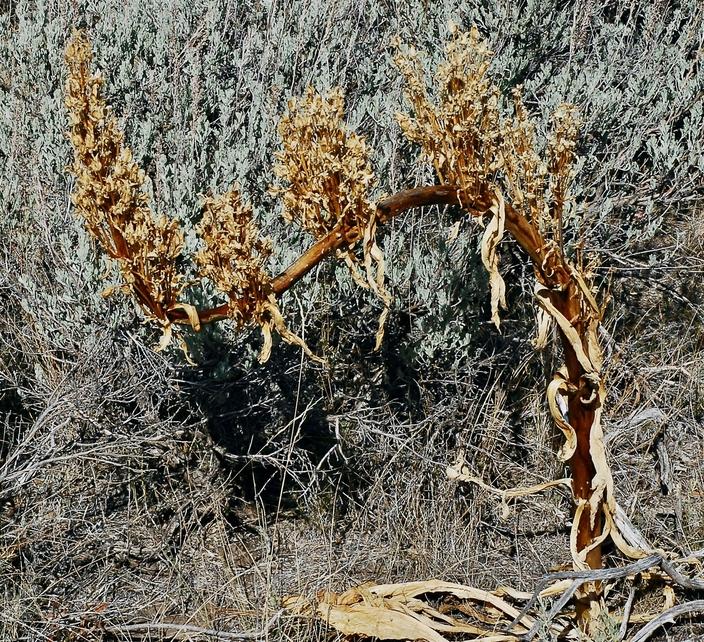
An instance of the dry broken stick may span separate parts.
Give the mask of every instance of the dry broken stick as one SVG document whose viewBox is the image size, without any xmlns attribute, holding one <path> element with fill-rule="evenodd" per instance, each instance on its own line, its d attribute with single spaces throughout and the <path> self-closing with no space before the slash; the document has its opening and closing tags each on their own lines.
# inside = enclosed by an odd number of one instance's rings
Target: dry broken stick
<svg viewBox="0 0 704 642">
<path fill-rule="evenodd" d="M 509 632 L 519 622 L 521 617 L 529 613 L 540 597 L 540 593 L 549 586 L 562 580 L 572 580 L 572 584 L 555 603 L 546 617 L 542 624 L 550 623 L 561 611 L 581 585 L 589 581 L 596 581 L 601 582 L 623 578 L 640 573 L 654 567 L 660 567 L 673 582 L 685 589 L 692 590 L 704 591 L 704 580 L 694 580 L 683 575 L 674 567 L 673 563 L 661 554 L 654 554 L 619 568 L 576 571 L 557 572 L 543 576 L 537 584 L 532 596 L 508 628 Z M 532 640 L 538 632 L 541 622 L 536 622 L 529 632 L 521 637 L 527 641 Z M 662 622 L 669 621 L 663 615 L 656 618 Z M 627 623 L 628 613 L 624 610 L 624 619 Z M 689 612 L 685 610 L 673 614 Z"/>
<path fill-rule="evenodd" d="M 541 591 L 550 585 L 563 580 L 571 580 L 572 584 L 555 604 L 546 618 L 545 622 L 549 623 L 561 611 L 581 585 L 589 581 L 597 581 L 602 582 L 608 580 L 619 579 L 642 572 L 662 562 L 662 557 L 658 555 L 653 555 L 620 568 L 558 572 L 545 575 L 537 584 L 532 596 L 507 629 L 511 630 L 521 617 L 529 613 L 539 599 Z M 533 639 L 539 630 L 541 622 L 536 622 L 529 632 L 521 638 L 528 641 Z"/>
<path fill-rule="evenodd" d="M 689 613 L 704 613 L 704 600 L 694 600 L 673 607 L 667 610 L 640 629 L 628 642 L 644 642 L 663 625 L 673 623 L 676 617 Z"/>
</svg>

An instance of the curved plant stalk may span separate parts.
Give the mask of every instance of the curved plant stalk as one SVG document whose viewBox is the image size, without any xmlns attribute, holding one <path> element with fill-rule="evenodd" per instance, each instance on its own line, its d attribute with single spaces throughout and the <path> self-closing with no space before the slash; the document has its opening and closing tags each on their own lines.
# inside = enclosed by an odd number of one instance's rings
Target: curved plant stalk
<svg viewBox="0 0 704 642">
<path fill-rule="evenodd" d="M 229 301 L 203 310 L 179 300 L 186 282 L 176 267 L 183 239 L 175 222 L 153 217 L 142 189 L 144 175 L 134 163 L 116 121 L 100 96 L 101 79 L 90 75 L 90 47 L 84 35 L 77 33 L 67 48 L 68 81 L 66 103 L 69 110 L 77 180 L 73 200 L 87 227 L 109 256 L 118 262 L 124 282 L 120 289 L 133 295 L 148 317 L 163 325 L 165 346 L 175 323 L 190 325 L 196 332 L 203 324 L 229 319 L 242 326 L 253 321 L 260 325 L 264 338 L 260 361 L 270 358 L 274 331 L 312 356 L 302 339 L 287 329 L 276 299 L 327 258 L 337 254 L 349 265 L 354 279 L 384 302 L 375 347 L 380 345 L 392 300 L 384 284 L 384 257 L 376 241 L 377 226 L 410 209 L 432 205 L 456 205 L 478 220 L 488 217 L 481 243 L 482 260 L 490 278 L 492 321 L 500 327 L 499 309 L 505 307 L 505 286 L 499 270 L 499 247 L 504 235 L 512 236 L 532 261 L 536 279 L 535 298 L 541 314 L 536 346 L 545 344 L 551 323 L 557 329 L 565 361 L 546 388 L 551 415 L 566 439 L 558 455 L 569 464 L 575 508 L 570 547 L 576 572 L 592 572 L 587 583 L 559 589 L 578 591 L 577 618 L 588 632 L 600 607 L 602 546 L 609 537 L 629 557 L 640 558 L 650 553 L 622 532 L 600 423 L 606 397 L 598 332 L 603 307 L 596 300 L 586 269 L 569 261 L 563 248 L 562 228 L 574 158 L 577 124 L 573 109 L 563 104 L 556 111 L 544 161 L 537 152 L 533 128 L 516 90 L 512 117 L 500 116 L 498 88 L 487 77 L 491 54 L 474 29 L 467 33 L 455 32 L 447 48 L 447 61 L 437 69 L 437 101 L 429 96 L 418 52 L 407 48 L 397 58 L 413 113 L 397 116 L 404 135 L 420 146 L 422 157 L 432 164 L 442 184 L 401 191 L 374 204 L 367 194 L 374 181 L 364 140 L 344 127 L 342 93 L 320 96 L 310 90 L 301 101 L 292 101 L 280 127 L 283 145 L 275 171 L 284 184 L 273 189 L 283 200 L 285 218 L 296 221 L 316 238 L 314 245 L 274 279 L 264 269 L 273 248 L 254 226 L 251 208 L 241 203 L 237 189 L 206 200 L 199 230 L 205 246 L 195 257 L 202 277 L 210 279 Z M 504 598 L 517 592 L 491 592 L 439 582 L 361 588 L 326 596 L 311 609 L 345 634 L 442 642 L 446 633 L 467 633 L 488 641 L 510 640 L 533 630 L 534 619 L 522 615 Z M 420 599 L 425 594 L 444 593 L 480 604 L 470 608 L 475 623 L 466 625 Z M 502 500 L 544 490 L 565 481 L 559 480 L 530 488 L 501 491 Z M 361 276 L 354 250 L 360 241 L 366 275 Z M 496 633 L 497 623 L 517 617 L 505 633 Z M 461 467 L 456 478 L 479 483 Z M 287 606 L 298 610 L 301 601 L 296 597 Z"/>
</svg>

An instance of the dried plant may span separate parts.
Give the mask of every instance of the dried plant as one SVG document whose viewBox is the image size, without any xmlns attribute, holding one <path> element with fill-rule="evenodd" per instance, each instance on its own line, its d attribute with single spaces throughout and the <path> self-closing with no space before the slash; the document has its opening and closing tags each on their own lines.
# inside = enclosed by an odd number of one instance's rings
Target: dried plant
<svg viewBox="0 0 704 642">
<path fill-rule="evenodd" d="M 124 284 L 117 289 L 133 295 L 147 316 L 167 327 L 170 323 L 169 314 L 176 306 L 186 281 L 176 265 L 183 245 L 183 235 L 176 221 L 154 216 L 149 207 L 147 195 L 143 192 L 144 174 L 133 161 L 131 150 L 124 145 L 124 137 L 115 117 L 101 96 L 102 77 L 91 74 L 92 57 L 90 44 L 83 32 L 76 32 L 67 47 L 65 58 L 68 70 L 65 100 L 70 122 L 70 138 L 74 151 L 74 162 L 70 170 L 77 176 L 72 198 L 77 211 L 82 216 L 89 231 L 98 241 L 105 252 L 118 263 Z"/>
<path fill-rule="evenodd" d="M 498 269 L 498 246 L 506 229 L 514 236 L 533 259 L 537 281 L 536 299 L 543 312 L 538 343 L 544 343 L 549 319 L 557 325 L 565 350 L 566 366 L 559 371 L 548 388 L 548 400 L 554 419 L 568 440 L 559 455 L 573 466 L 577 513 L 573 535 L 573 553 L 576 566 L 600 564 L 599 542 L 603 539 L 600 520 L 602 511 L 615 511 L 610 470 L 604 454 L 600 423 L 605 391 L 600 372 L 601 356 L 597 333 L 602 313 L 587 274 L 565 258 L 562 247 L 562 219 L 575 156 L 577 122 L 574 108 L 561 104 L 554 116 L 545 162 L 540 159 L 534 132 L 518 90 L 513 92 L 513 115 L 504 118 L 499 112 L 499 90 L 487 77 L 492 54 L 474 27 L 468 34 L 455 29 L 446 50 L 447 60 L 437 69 L 438 101 L 436 105 L 429 99 L 419 53 L 407 50 L 395 59 L 407 82 L 406 95 L 413 109 L 413 117 L 401 113 L 397 118 L 406 137 L 421 146 L 422 156 L 432 162 L 440 180 L 456 187 L 458 203 L 475 216 L 491 215 L 481 242 L 482 259 L 490 279 L 492 319 L 499 326 L 498 308 L 505 305 L 505 286 Z M 562 395 L 570 408 L 566 414 L 560 410 Z"/>
<path fill-rule="evenodd" d="M 409 140 L 420 145 L 423 157 L 433 165 L 440 182 L 459 186 L 470 205 L 484 196 L 485 185 L 503 168 L 502 142 L 502 121 L 499 109 L 500 95 L 487 76 L 492 54 L 475 29 L 468 32 L 453 30 L 452 38 L 446 48 L 447 60 L 437 68 L 438 101 L 436 105 L 428 93 L 423 65 L 419 52 L 412 48 L 402 48 L 394 59 L 406 82 L 405 94 L 414 111 L 414 117 L 399 112 L 397 119 L 403 132 Z"/>
<path fill-rule="evenodd" d="M 391 299 L 384 286 L 384 257 L 376 242 L 376 208 L 369 198 L 369 190 L 377 182 L 370 164 L 366 143 L 362 137 L 348 130 L 344 123 L 344 99 L 340 90 L 334 90 L 323 97 L 310 87 L 301 100 L 291 99 L 288 104 L 288 112 L 282 118 L 278 127 L 283 149 L 276 155 L 275 174 L 285 185 L 271 188 L 273 193 L 281 196 L 283 203 L 283 216 L 288 222 L 295 221 L 319 240 L 334 232 L 340 234 L 346 246 L 340 250 L 356 282 L 363 287 L 371 289 L 384 303 L 376 340 L 376 348 L 380 348 Z M 357 269 L 357 262 L 352 249 L 360 237 L 363 241 L 364 264 L 366 269 L 366 280 L 362 278 Z"/>
<path fill-rule="evenodd" d="M 301 100 L 291 99 L 288 104 L 288 113 L 282 117 L 278 127 L 283 149 L 276 154 L 277 162 L 274 166 L 275 175 L 286 183 L 286 187 L 273 187 L 272 192 L 281 196 L 283 203 L 283 216 L 288 221 L 295 221 L 319 240 L 336 228 L 363 229 L 374 216 L 375 208 L 369 198 L 369 189 L 377 182 L 370 166 L 366 144 L 363 138 L 347 130 L 344 124 L 344 98 L 338 89 L 323 97 L 310 88 Z"/>
<path fill-rule="evenodd" d="M 227 314 L 239 327 L 253 320 L 260 325 L 264 338 L 264 343 L 259 359 L 261 363 L 267 361 L 271 353 L 272 341 L 272 329 L 276 329 L 285 341 L 298 345 L 311 357 L 318 360 L 310 351 L 302 339 L 287 328 L 272 289 L 271 280 L 264 267 L 272 252 L 272 245 L 269 239 L 261 238 L 254 222 L 252 208 L 242 203 L 238 189 L 232 188 L 223 195 L 206 198 L 203 204 L 203 218 L 197 229 L 206 246 L 195 256 L 201 275 L 210 279 L 220 291 L 228 296 Z"/>
<path fill-rule="evenodd" d="M 226 306 L 200 311 L 179 299 L 187 282 L 176 266 L 183 246 L 183 235 L 176 221 L 154 216 L 143 189 L 144 173 L 133 160 L 116 119 L 101 96 L 102 77 L 91 74 L 92 57 L 90 43 L 83 32 L 77 30 L 67 47 L 65 58 L 68 70 L 65 100 L 70 122 L 70 139 L 76 156 L 71 170 L 76 176 L 73 201 L 88 230 L 98 241 L 106 254 L 118 262 L 124 284 L 104 291 L 106 295 L 119 290 L 133 295 L 149 318 L 158 321 L 164 329 L 158 348 L 164 349 L 171 341 L 174 322 L 187 323 L 199 331 L 201 323 L 230 317 L 240 326 L 252 320 L 261 326 L 265 341 L 259 359 L 265 362 L 269 357 L 272 345 L 272 330 L 276 329 L 285 341 L 301 346 L 311 358 L 317 359 L 298 336 L 287 329 L 263 265 L 271 254 L 271 243 L 259 238 L 253 222 L 251 209 L 240 204 L 238 192 L 234 189 L 219 197 L 206 199 L 200 231 L 207 246 L 195 257 L 204 276 L 210 278 L 230 299 Z M 181 345 L 188 358 L 185 343 L 181 340 Z"/>
<path fill-rule="evenodd" d="M 435 168 L 440 185 L 402 191 L 373 205 L 368 192 L 375 182 L 364 140 L 345 127 L 342 95 L 338 90 L 321 97 L 310 88 L 301 100 L 292 100 L 278 130 L 283 142 L 274 171 L 283 184 L 272 189 L 283 201 L 285 219 L 298 222 L 317 242 L 283 273 L 272 279 L 264 269 L 273 247 L 258 235 L 250 207 L 243 204 L 236 189 L 206 200 L 199 230 L 205 245 L 195 258 L 201 273 L 229 298 L 226 304 L 200 311 L 177 300 L 185 282 L 175 269 L 182 238 L 174 223 L 154 220 L 141 190 L 143 175 L 134 164 L 115 121 L 99 95 L 101 79 L 89 75 L 90 51 L 86 38 L 79 33 L 66 50 L 69 73 L 67 97 L 77 180 L 74 202 L 107 253 L 119 261 L 125 285 L 151 317 L 168 327 L 177 320 L 194 326 L 228 317 L 240 326 L 252 320 L 260 324 L 265 338 L 260 360 L 270 357 L 273 329 L 311 354 L 301 339 L 286 328 L 276 298 L 327 257 L 338 251 L 359 283 L 370 288 L 385 302 L 376 344 L 380 343 L 390 298 L 385 289 L 383 256 L 375 241 L 377 224 L 413 207 L 435 204 L 457 204 L 477 219 L 488 217 L 481 245 L 482 260 L 490 278 L 492 319 L 499 327 L 499 308 L 505 307 L 505 286 L 499 271 L 499 247 L 505 233 L 511 234 L 532 260 L 536 278 L 535 298 L 542 312 L 537 346 L 547 342 L 549 323 L 555 324 L 565 359 L 546 389 L 551 416 L 566 438 L 558 456 L 570 465 L 572 480 L 558 480 L 527 488 L 497 491 L 503 498 L 530 494 L 569 482 L 576 503 L 570 542 L 575 571 L 549 588 L 562 596 L 552 619 L 563 629 L 567 621 L 553 619 L 575 594 L 577 618 L 584 631 L 597 621 L 603 603 L 601 582 L 666 563 L 663 555 L 654 555 L 643 538 L 625 523 L 617 505 L 601 425 L 606 396 L 598 331 L 604 306 L 598 302 L 590 273 L 579 254 L 574 262 L 567 257 L 561 238 L 578 133 L 576 111 L 567 105 L 558 106 L 545 153 L 541 154 L 519 90 L 513 91 L 513 113 L 503 117 L 500 92 L 487 76 L 492 54 L 474 27 L 468 34 L 454 29 L 445 61 L 437 70 L 437 104 L 429 95 L 419 53 L 406 47 L 396 58 L 414 115 L 398 115 L 401 129 Z M 416 583 L 353 589 L 342 595 L 324 595 L 312 609 L 343 633 L 443 640 L 442 633 L 492 634 L 501 620 L 506 632 L 487 639 L 514 639 L 517 633 L 530 639 L 539 623 L 526 613 L 540 594 L 538 590 L 521 613 L 501 596 L 519 599 L 521 594 L 506 588 L 501 595 L 444 583 Z M 421 594 L 438 592 L 481 603 L 481 608 L 462 605 L 475 621 L 470 624 L 454 619 L 420 599 Z M 644 559 L 628 568 L 602 571 L 601 546 L 609 537 L 625 556 Z M 460 462 L 448 472 L 461 481 L 487 486 Z M 353 249 L 361 239 L 367 279 L 361 276 Z M 286 607 L 303 612 L 299 599 L 291 599 Z"/>
</svg>

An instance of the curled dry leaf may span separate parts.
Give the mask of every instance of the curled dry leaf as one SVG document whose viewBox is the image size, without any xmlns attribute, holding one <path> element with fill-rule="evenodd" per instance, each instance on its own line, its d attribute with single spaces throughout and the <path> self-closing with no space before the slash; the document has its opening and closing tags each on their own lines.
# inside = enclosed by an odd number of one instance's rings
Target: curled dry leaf
<svg viewBox="0 0 704 642">
<path fill-rule="evenodd" d="M 563 367 L 554 375 L 553 379 L 548 385 L 546 393 L 551 415 L 554 421 L 565 437 L 565 442 L 561 447 L 558 453 L 558 458 L 563 461 L 567 461 L 572 457 L 576 450 L 577 446 L 577 438 L 575 430 L 564 417 L 562 410 L 558 401 L 560 395 L 567 397 L 575 391 L 574 386 L 568 381 L 566 369 Z"/>
<path fill-rule="evenodd" d="M 498 247 L 503 237 L 505 225 L 505 201 L 499 189 L 496 189 L 496 198 L 491 207 L 492 216 L 484 231 L 481 243 L 481 255 L 482 261 L 488 273 L 491 296 L 491 319 L 498 329 L 500 325 L 499 308 L 506 309 L 505 290 L 505 283 L 498 270 L 499 257 L 498 252 Z"/>
<path fill-rule="evenodd" d="M 446 472 L 448 478 L 454 481 L 460 481 L 474 484 L 491 493 L 499 495 L 503 501 L 510 499 L 531 496 L 556 487 L 565 487 L 571 490 L 571 479 L 567 478 L 557 479 L 526 487 L 516 487 L 508 489 L 497 489 L 487 484 L 480 478 L 472 475 L 466 463 L 463 452 L 459 452 L 456 463 L 447 467 Z"/>
</svg>

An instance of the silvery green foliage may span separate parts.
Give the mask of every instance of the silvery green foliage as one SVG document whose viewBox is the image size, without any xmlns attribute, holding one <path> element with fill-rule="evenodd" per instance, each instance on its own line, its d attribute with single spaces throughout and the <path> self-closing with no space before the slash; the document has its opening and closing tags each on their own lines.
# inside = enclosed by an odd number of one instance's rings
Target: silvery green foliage
<svg viewBox="0 0 704 642">
<path fill-rule="evenodd" d="M 450 20 L 466 27 L 475 22 L 498 52 L 491 72 L 504 89 L 523 83 L 526 101 L 538 122 L 539 135 L 547 135 L 550 112 L 564 99 L 579 105 L 584 123 L 581 161 L 575 183 L 579 220 L 594 241 L 621 250 L 656 233 L 665 207 L 696 196 L 702 163 L 697 134 L 702 124 L 701 84 L 693 58 L 702 37 L 697 4 L 692 0 L 675 9 L 665 3 L 634 7 L 588 3 L 568 7 L 552 2 L 505 3 L 409 2 L 392 10 L 382 2 L 238 3 L 215 1 L 147 5 L 83 1 L 54 12 L 50 4 L 22 4 L 14 9 L 18 40 L 9 56 L 13 88 L 20 85 L 40 97 L 40 110 L 21 110 L 25 97 L 10 89 L 10 108 L 4 113 L 3 136 L 8 140 L 31 140 L 39 163 L 31 168 L 65 194 L 67 178 L 59 172 L 67 160 L 61 105 L 62 51 L 71 24 L 86 25 L 95 43 L 97 64 L 106 76 L 106 96 L 121 117 L 138 161 L 146 169 L 157 209 L 191 224 L 198 219 L 200 195 L 237 181 L 254 203 L 263 225 L 278 241 L 274 269 L 282 269 L 307 242 L 278 222 L 278 206 L 266 192 L 272 181 L 271 162 L 278 143 L 276 124 L 288 97 L 299 95 L 309 83 L 322 90 L 338 84 L 346 91 L 350 125 L 369 136 L 382 193 L 432 180 L 431 174 L 413 166 L 413 153 L 400 137 L 393 115 L 404 106 L 400 80 L 391 61 L 391 38 L 396 35 L 427 52 L 429 71 L 440 61 Z M 32 182 L 17 180 L 31 153 L 12 146 L 8 177 L 3 183 L 7 207 L 15 207 Z M 429 277 L 439 266 L 413 268 L 414 290 L 433 292 L 423 299 L 427 309 L 449 309 Z M 427 335 L 424 328 L 417 338 L 433 352 L 452 342 L 451 337 Z M 404 255 L 392 232 L 386 243 L 391 260 Z M 308 309 L 315 304 L 304 287 L 299 293 Z M 194 251 L 196 240 L 190 232 L 187 250 Z M 452 280 L 452 273 L 445 268 L 443 279 Z M 652 73 L 663 79 L 652 84 Z"/>
</svg>

